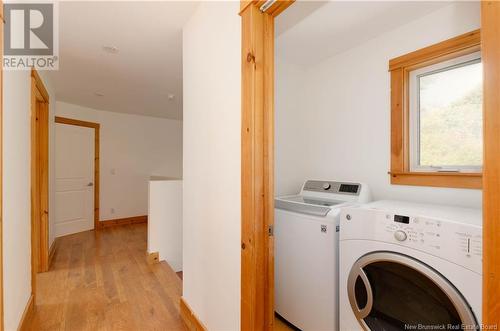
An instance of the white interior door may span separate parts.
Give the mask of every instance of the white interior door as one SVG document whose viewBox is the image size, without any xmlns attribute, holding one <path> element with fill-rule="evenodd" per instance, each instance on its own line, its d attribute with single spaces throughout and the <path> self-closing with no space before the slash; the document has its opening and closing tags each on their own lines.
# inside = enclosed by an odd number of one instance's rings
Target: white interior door
<svg viewBox="0 0 500 331">
<path fill-rule="evenodd" d="M 94 225 L 94 140 L 95 130 L 92 128 L 56 123 L 55 134 L 55 171 L 56 181 L 55 204 L 55 231 L 57 237 L 70 234 L 93 229 Z"/>
</svg>

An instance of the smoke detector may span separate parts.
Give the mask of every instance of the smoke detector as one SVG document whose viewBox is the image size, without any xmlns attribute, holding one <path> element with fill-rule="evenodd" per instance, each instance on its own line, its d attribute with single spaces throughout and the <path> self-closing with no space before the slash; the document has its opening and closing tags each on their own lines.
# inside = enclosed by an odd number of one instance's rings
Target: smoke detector
<svg viewBox="0 0 500 331">
<path fill-rule="evenodd" d="M 110 45 L 105 45 L 101 47 L 103 48 L 102 49 L 106 52 L 112 54 L 116 54 L 120 51 L 119 50 L 116 46 Z"/>
</svg>

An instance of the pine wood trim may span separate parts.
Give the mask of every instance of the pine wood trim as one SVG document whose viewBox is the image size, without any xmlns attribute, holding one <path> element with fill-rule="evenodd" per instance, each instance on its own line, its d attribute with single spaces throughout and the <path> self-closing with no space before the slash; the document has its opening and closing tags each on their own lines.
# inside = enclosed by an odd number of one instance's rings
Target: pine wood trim
<svg viewBox="0 0 500 331">
<path fill-rule="evenodd" d="M 270 7 L 266 10 L 266 13 L 274 17 L 276 17 L 284 11 L 296 1 L 294 0 L 278 0 Z"/>
<path fill-rule="evenodd" d="M 249 6 L 256 3 L 258 1 L 252 0 L 241 0 L 240 3 L 240 14 L 239 12 L 240 16 L 242 12 Z"/>
<path fill-rule="evenodd" d="M 499 238 L 500 228 L 500 105 L 500 2 L 494 1 L 481 1 L 482 55 L 484 79 L 483 94 L 484 128 L 483 126 L 484 140 L 483 203 L 483 302 L 482 307 L 483 311 L 482 324 L 500 327 L 500 302 L 498 298 L 500 291 L 500 242 Z"/>
<path fill-rule="evenodd" d="M 181 317 L 183 320 L 189 331 L 206 331 L 208 330 L 199 319 L 188 304 L 187 303 L 183 297 L 181 297 L 180 302 L 180 311 Z"/>
<path fill-rule="evenodd" d="M 415 172 L 403 173 L 391 172 L 391 183 L 396 184 L 418 186 L 443 187 L 456 187 L 472 189 L 481 189 L 482 185 L 482 175 L 479 173 L 425 173 Z"/>
<path fill-rule="evenodd" d="M 268 261 L 274 257 L 269 255 L 270 242 L 273 238 L 267 236 L 267 228 L 273 221 L 265 211 L 273 206 L 266 205 L 273 193 L 267 181 L 265 172 L 273 168 L 266 158 L 266 151 L 272 145 L 273 137 L 269 136 L 267 119 L 269 111 L 273 117 L 272 103 L 264 99 L 272 98 L 272 91 L 266 91 L 264 86 L 273 86 L 268 82 L 273 80 L 273 76 L 269 77 L 264 66 L 273 67 L 272 55 L 266 55 L 273 49 L 266 49 L 265 37 L 273 38 L 273 17 L 261 12 L 256 5 L 246 7 L 241 14 L 243 22 L 242 53 L 242 147 L 241 177 L 242 211 L 241 259 L 242 263 L 241 276 L 241 330 L 271 330 L 273 321 L 268 320 L 268 311 L 273 302 L 271 290 L 272 277 L 269 276 Z M 265 63 L 270 59 L 272 63 Z"/>
<path fill-rule="evenodd" d="M 36 84 L 37 92 L 39 92 L 44 101 L 48 103 L 49 101 L 49 95 L 43 83 L 43 82 L 38 73 L 35 69 L 32 69 L 31 72 L 31 77 L 34 78 L 35 84 Z"/>
<path fill-rule="evenodd" d="M 3 281 L 3 66 L 0 66 L 0 331 L 4 331 L 4 308 L 3 304 L 4 300 Z M 3 59 L 3 46 L 4 24 L 0 24 L 0 58 Z M 0 9 L 2 16 L 2 21 L 5 22 L 3 18 L 3 1 L 0 0 Z"/>
<path fill-rule="evenodd" d="M 159 259 L 159 252 L 150 252 L 152 253 L 147 253 L 147 257 L 146 259 L 149 265 L 150 264 L 156 264 L 160 262 Z"/>
<path fill-rule="evenodd" d="M 99 218 L 100 220 L 100 124 L 98 123 L 91 122 L 68 118 L 57 116 L 55 116 L 55 123 L 85 127 L 92 128 L 95 130 L 94 139 L 94 205 L 94 229 L 99 229 L 100 225 Z"/>
<path fill-rule="evenodd" d="M 100 128 L 100 124 L 98 123 L 91 122 L 74 119 L 57 116 L 55 116 L 55 122 L 57 123 L 85 127 L 91 128 L 98 129 Z"/>
<path fill-rule="evenodd" d="M 459 56 L 462 52 L 466 52 L 463 54 L 471 53 L 479 50 L 479 46 L 481 41 L 481 31 L 478 29 L 441 42 L 418 50 L 390 60 L 389 63 L 389 70 L 392 71 L 397 69 L 406 68 L 421 64 L 428 65 L 428 62 L 436 59 L 443 60 L 443 58 L 449 55 L 453 58 Z"/>
<path fill-rule="evenodd" d="M 242 220 L 241 241 L 241 330 L 272 330 L 274 326 L 274 238 L 268 235 L 268 228 L 274 224 L 274 80 L 274 18 L 291 5 L 294 1 L 277 1 L 263 13 L 259 8 L 265 1 L 242 1 L 240 9 L 242 20 L 242 111 L 241 146 L 242 150 L 241 169 L 241 216 Z"/>
<path fill-rule="evenodd" d="M 134 224 L 148 223 L 148 216 L 146 215 L 142 215 L 140 216 L 136 216 L 124 218 L 108 220 L 100 221 L 98 226 L 97 229 L 108 228 L 108 227 L 119 226 Z"/>
<path fill-rule="evenodd" d="M 39 166 L 40 176 L 39 180 L 40 190 L 40 225 L 39 230 L 40 246 L 39 259 L 40 257 L 39 272 L 44 272 L 48 271 L 49 265 L 49 172 L 49 146 L 49 108 L 48 97 L 47 101 L 41 104 L 41 112 L 39 118 L 39 124 L 40 134 L 38 144 L 40 150 L 39 157 Z M 37 83 L 37 91 L 39 87 Z"/>
<path fill-rule="evenodd" d="M 31 291 L 32 301 L 36 302 L 36 290 L 37 286 L 36 275 L 39 272 L 44 272 L 48 270 L 49 260 L 49 246 L 48 242 L 49 222 L 48 182 L 49 152 L 48 147 L 49 119 L 49 97 L 42 81 L 36 70 L 31 69 L 31 95 L 30 99 L 31 105 L 31 134 L 31 189 L 31 266 Z"/>
<path fill-rule="evenodd" d="M 410 167 L 409 100 L 409 72 L 420 67 L 479 51 L 481 42 L 481 30 L 476 30 L 393 59 L 389 61 L 389 69 L 391 76 L 391 169 L 389 173 L 391 184 L 402 185 L 482 189 L 482 173 L 445 173 L 411 172 Z"/>
<path fill-rule="evenodd" d="M 29 297 L 27 304 L 23 313 L 18 327 L 18 331 L 29 331 L 30 329 L 29 327 L 31 319 L 33 318 L 35 311 L 35 298 L 33 294 Z"/>
</svg>

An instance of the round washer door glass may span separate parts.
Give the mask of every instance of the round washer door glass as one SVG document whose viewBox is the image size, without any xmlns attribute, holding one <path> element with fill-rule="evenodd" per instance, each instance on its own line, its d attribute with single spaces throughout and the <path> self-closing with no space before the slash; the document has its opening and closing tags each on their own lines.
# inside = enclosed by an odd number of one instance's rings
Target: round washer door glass
<svg viewBox="0 0 500 331">
<path fill-rule="evenodd" d="M 375 252 L 362 257 L 353 265 L 348 280 L 348 297 L 354 313 L 364 330 L 395 330 L 422 329 L 422 326 L 459 330 L 469 327 L 477 327 L 477 322 L 470 307 L 456 288 L 452 285 L 440 274 L 428 266 L 408 256 L 395 253 L 381 252 Z"/>
</svg>

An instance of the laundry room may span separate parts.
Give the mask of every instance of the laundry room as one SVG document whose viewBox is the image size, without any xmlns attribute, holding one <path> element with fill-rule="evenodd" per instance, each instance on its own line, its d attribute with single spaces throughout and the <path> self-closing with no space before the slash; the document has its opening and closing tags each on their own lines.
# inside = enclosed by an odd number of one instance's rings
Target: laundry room
<svg viewBox="0 0 500 331">
<path fill-rule="evenodd" d="M 386 1 L 343 1 L 321 2 L 297 1 L 275 19 L 275 128 L 274 301 L 276 330 L 399 330 L 422 326 L 450 328 L 481 325 L 482 249 L 483 75 L 481 47 L 481 4 L 477 1 Z"/>
</svg>

